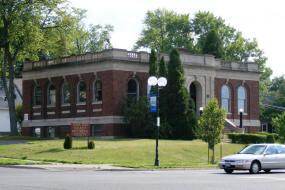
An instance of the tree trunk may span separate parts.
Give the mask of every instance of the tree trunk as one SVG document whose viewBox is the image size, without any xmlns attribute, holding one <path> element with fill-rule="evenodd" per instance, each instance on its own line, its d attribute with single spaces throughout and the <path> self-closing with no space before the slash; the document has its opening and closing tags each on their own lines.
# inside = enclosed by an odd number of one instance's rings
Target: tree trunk
<svg viewBox="0 0 285 190">
<path fill-rule="evenodd" d="M 208 165 L 209 163 L 209 142 L 208 144 Z"/>
<path fill-rule="evenodd" d="M 215 164 L 215 150 L 214 152 L 215 147 L 213 145 L 212 154 L 212 159 L 211 163 L 214 164 Z"/>
<path fill-rule="evenodd" d="M 3 83 L 4 90 L 8 101 L 9 114 L 10 120 L 10 135 L 15 136 L 19 135 L 18 134 L 16 117 L 15 106 L 15 98 L 14 79 L 14 71 L 13 60 L 9 51 L 9 45 L 7 44 L 6 43 L 4 57 L 4 62 L 2 70 L 1 76 Z M 9 82 L 7 85 L 6 73 L 7 65 L 8 67 Z"/>
</svg>

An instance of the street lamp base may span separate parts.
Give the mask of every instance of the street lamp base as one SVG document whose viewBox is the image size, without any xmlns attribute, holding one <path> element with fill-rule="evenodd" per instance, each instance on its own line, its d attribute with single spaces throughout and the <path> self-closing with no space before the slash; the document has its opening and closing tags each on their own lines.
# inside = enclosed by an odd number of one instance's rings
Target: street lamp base
<svg viewBox="0 0 285 190">
<path fill-rule="evenodd" d="M 154 166 L 159 166 L 159 160 L 157 159 L 156 158 Z"/>
</svg>

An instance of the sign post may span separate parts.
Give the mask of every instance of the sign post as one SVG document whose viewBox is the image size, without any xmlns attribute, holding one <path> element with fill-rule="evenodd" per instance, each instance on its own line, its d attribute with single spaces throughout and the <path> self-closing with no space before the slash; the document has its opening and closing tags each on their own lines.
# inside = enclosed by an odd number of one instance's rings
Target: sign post
<svg viewBox="0 0 285 190">
<path fill-rule="evenodd" d="M 149 101 L 150 107 L 150 112 L 154 112 L 154 114 L 157 110 L 157 95 L 155 94 L 150 94 L 150 103 Z"/>
<path fill-rule="evenodd" d="M 71 140 L 72 142 L 72 137 L 88 137 L 88 143 L 89 145 L 90 133 L 90 124 L 84 124 L 76 123 L 72 123 L 71 126 Z"/>
</svg>

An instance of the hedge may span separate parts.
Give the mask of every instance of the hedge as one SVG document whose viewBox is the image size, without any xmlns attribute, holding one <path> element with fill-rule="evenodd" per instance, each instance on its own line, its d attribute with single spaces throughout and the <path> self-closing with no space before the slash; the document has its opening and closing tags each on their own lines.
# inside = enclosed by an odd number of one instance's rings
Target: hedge
<svg viewBox="0 0 285 190">
<path fill-rule="evenodd" d="M 266 135 L 250 134 L 242 134 L 234 133 L 230 133 L 228 134 L 227 134 L 229 139 L 233 140 L 232 141 L 232 143 L 245 144 L 264 143 L 265 143 L 267 139 L 267 136 Z"/>
</svg>

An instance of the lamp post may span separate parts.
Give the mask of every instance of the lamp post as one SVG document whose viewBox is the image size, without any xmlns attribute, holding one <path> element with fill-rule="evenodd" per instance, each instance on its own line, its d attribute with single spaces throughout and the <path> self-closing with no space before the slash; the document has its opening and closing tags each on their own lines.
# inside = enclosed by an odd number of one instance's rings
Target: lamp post
<svg viewBox="0 0 285 190">
<path fill-rule="evenodd" d="M 239 110 L 240 116 L 240 128 L 243 128 L 242 120 L 243 114 L 243 109 L 241 109 Z"/>
<path fill-rule="evenodd" d="M 165 77 L 161 77 L 157 79 L 158 78 L 154 76 L 150 76 L 148 79 L 148 85 L 152 86 L 156 86 L 157 88 L 157 98 L 156 105 L 157 109 L 156 114 L 157 112 L 156 134 L 156 149 L 155 162 L 154 166 L 159 166 L 159 162 L 158 147 L 159 129 L 160 124 L 159 109 L 159 91 L 160 87 L 165 87 L 167 84 L 167 79 Z"/>
<path fill-rule="evenodd" d="M 203 107 L 201 107 L 199 108 L 200 118 L 203 113 Z"/>
</svg>

